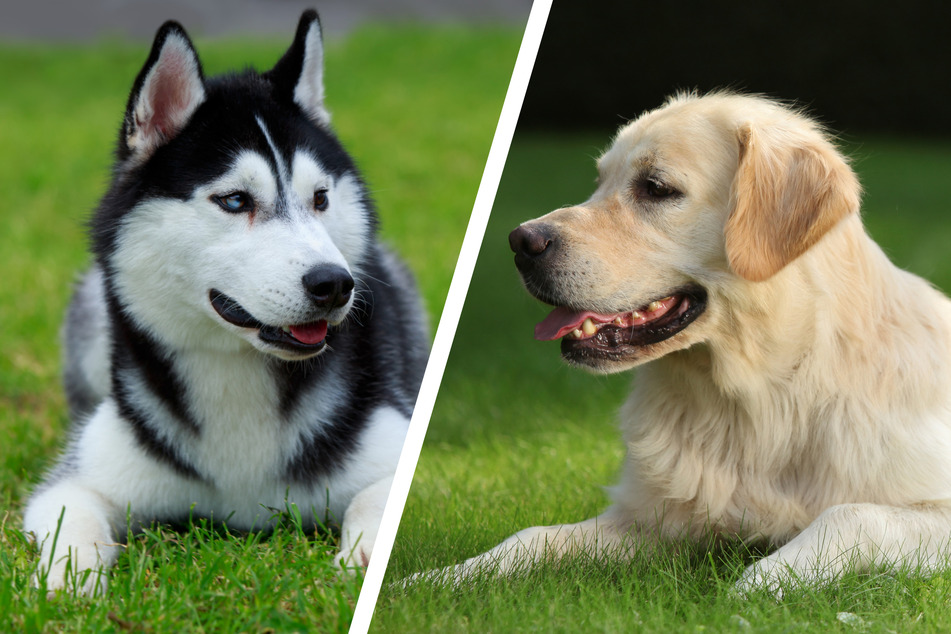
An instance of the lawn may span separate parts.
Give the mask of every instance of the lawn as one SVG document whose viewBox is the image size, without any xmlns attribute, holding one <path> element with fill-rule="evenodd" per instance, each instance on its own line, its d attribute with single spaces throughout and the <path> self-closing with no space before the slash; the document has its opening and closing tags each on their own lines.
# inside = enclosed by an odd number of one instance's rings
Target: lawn
<svg viewBox="0 0 951 634">
<path fill-rule="evenodd" d="M 292 516 L 270 539 L 257 535 L 229 535 L 200 526 L 179 534 L 161 526 L 134 539 L 116 568 L 107 599 L 92 601 L 62 596 L 52 602 L 29 586 L 36 553 L 18 529 L 24 500 L 56 455 L 67 425 L 60 379 L 58 328 L 77 272 L 89 263 L 83 224 L 106 187 L 116 135 L 129 89 L 148 52 L 148 44 L 111 41 L 93 45 L 47 46 L 0 44 L 0 189 L 3 193 L 0 240 L 0 530 L 0 631 L 94 631 L 111 630 L 182 631 L 347 630 L 361 580 L 336 577 L 329 567 L 333 539 L 309 537 L 304 530 L 314 522 Z M 416 272 L 434 326 L 441 312 L 522 35 L 517 28 L 446 26 L 364 26 L 344 38 L 329 40 L 325 83 L 334 126 L 364 172 L 381 215 L 383 236 L 403 254 Z M 286 41 L 197 41 L 207 74 L 247 65 L 268 69 L 285 50 L 294 31 L 291 23 Z"/>
<path fill-rule="evenodd" d="M 923 580 L 907 575 L 854 575 L 832 588 L 793 593 L 782 604 L 762 595 L 744 601 L 732 594 L 732 585 L 753 556 L 735 545 L 708 554 L 692 548 L 668 548 L 655 557 L 641 557 L 628 564 L 575 558 L 512 579 L 481 579 L 459 591 L 423 583 L 405 590 L 391 584 L 412 572 L 458 563 L 489 548 L 517 530 L 529 526 L 579 521 L 597 514 L 608 502 L 602 487 L 613 484 L 623 455 L 614 418 L 633 376 L 593 376 L 560 363 L 557 343 L 534 342 L 531 329 L 548 311 L 521 289 L 505 236 L 519 222 L 565 204 L 584 200 L 593 188 L 594 158 L 608 140 L 609 134 L 542 135 L 518 134 L 512 147 L 401 524 L 372 626 L 374 632 L 435 631 L 509 632 L 514 631 L 574 632 L 767 631 L 947 631 L 951 626 L 951 573 Z M 944 290 L 951 291 L 951 179 L 951 143 L 864 137 L 852 139 L 847 147 L 866 190 L 863 212 L 871 233 L 899 265 L 927 277 Z"/>
</svg>

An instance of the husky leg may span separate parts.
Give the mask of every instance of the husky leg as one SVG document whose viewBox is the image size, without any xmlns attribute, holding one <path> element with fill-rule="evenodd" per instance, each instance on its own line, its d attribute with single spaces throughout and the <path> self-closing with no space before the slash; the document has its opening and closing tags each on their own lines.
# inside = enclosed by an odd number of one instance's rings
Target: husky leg
<svg viewBox="0 0 951 634">
<path fill-rule="evenodd" d="M 354 497 L 345 513 L 341 529 L 340 549 L 335 559 L 336 566 L 367 567 L 379 529 L 388 495 L 393 481 L 392 476 L 379 480 L 361 491 Z"/>
<path fill-rule="evenodd" d="M 876 566 L 908 567 L 912 572 L 927 573 L 946 566 L 951 550 L 951 508 L 930 505 L 910 508 L 891 507 L 867 503 L 834 505 L 823 512 L 796 537 L 773 553 L 748 567 L 735 586 L 742 594 L 762 587 L 781 599 L 784 589 L 831 581 L 847 570 L 861 572 Z"/>
<path fill-rule="evenodd" d="M 107 574 L 118 555 L 119 545 L 115 543 L 113 525 L 119 514 L 119 510 L 97 493 L 67 478 L 53 483 L 36 493 L 29 502 L 24 515 L 24 529 L 33 534 L 41 545 L 41 554 L 35 584 L 45 575 L 49 591 L 67 588 L 75 582 L 81 593 L 89 596 L 104 593 L 107 585 Z"/>
<path fill-rule="evenodd" d="M 628 559 L 644 545 L 644 537 L 634 529 L 629 521 L 618 520 L 609 511 L 601 515 L 578 523 L 527 528 L 518 532 L 483 554 L 473 557 L 458 565 L 413 575 L 404 583 L 411 583 L 420 579 L 430 579 L 455 585 L 463 583 L 474 576 L 487 574 L 510 575 L 530 568 L 544 561 L 554 561 L 566 556 L 584 553 L 594 557 L 608 557 L 614 560 Z"/>
<path fill-rule="evenodd" d="M 69 306 L 62 334 L 64 349 L 63 381 L 71 420 L 77 421 L 92 414 L 98 405 L 109 393 L 111 376 L 110 343 L 111 337 L 102 270 L 97 266 L 93 266 L 76 287 Z"/>
</svg>

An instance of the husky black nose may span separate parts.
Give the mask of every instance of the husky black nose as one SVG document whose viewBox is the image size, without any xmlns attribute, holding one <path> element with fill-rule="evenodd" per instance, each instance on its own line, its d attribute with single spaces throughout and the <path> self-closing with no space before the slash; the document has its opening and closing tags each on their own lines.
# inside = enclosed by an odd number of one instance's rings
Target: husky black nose
<svg viewBox="0 0 951 634">
<path fill-rule="evenodd" d="M 303 285 L 312 301 L 321 308 L 330 309 L 341 307 L 349 301 L 354 285 L 353 279 L 349 273 L 340 266 L 332 265 L 318 265 L 309 270 L 302 278 Z"/>
<path fill-rule="evenodd" d="M 542 259 L 553 251 L 552 245 L 555 241 L 554 233 L 549 225 L 528 223 L 520 226 L 509 234 L 509 243 L 512 250 L 515 254 L 515 265 L 520 269 L 530 265 L 539 264 Z"/>
</svg>

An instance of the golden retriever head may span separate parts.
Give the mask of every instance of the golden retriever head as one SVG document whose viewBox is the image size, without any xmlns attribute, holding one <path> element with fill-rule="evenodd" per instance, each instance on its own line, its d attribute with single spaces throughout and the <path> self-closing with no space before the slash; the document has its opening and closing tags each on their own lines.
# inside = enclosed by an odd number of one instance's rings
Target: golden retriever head
<svg viewBox="0 0 951 634">
<path fill-rule="evenodd" d="M 701 96 L 681 94 L 622 128 L 598 163 L 598 187 L 588 201 L 524 223 L 509 235 L 516 263 L 528 291 L 557 308 L 535 328 L 537 339 L 562 339 L 562 353 L 567 360 L 603 372 L 620 371 L 705 340 L 709 335 L 709 311 L 724 299 L 721 291 L 728 285 L 766 283 L 813 246 L 843 217 L 858 210 L 860 188 L 853 172 L 817 124 L 796 111 L 768 99 L 724 93 Z"/>
</svg>

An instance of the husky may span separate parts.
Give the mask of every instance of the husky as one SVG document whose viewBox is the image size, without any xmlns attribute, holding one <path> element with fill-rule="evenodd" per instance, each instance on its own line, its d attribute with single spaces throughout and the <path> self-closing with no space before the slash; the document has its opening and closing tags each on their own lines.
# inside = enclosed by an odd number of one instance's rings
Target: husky
<svg viewBox="0 0 951 634">
<path fill-rule="evenodd" d="M 112 181 L 90 224 L 94 265 L 78 285 L 66 317 L 64 382 L 74 428 L 63 456 L 26 504 L 23 526 L 42 544 L 38 575 L 51 591 L 74 583 L 83 594 L 102 593 L 126 533 L 155 521 L 177 523 L 196 517 L 216 518 L 241 531 L 273 528 L 277 510 L 294 505 L 340 531 L 337 565 L 353 568 L 367 565 L 428 355 L 428 335 L 421 300 L 408 269 L 377 240 L 377 218 L 364 180 L 332 131 L 324 99 L 322 34 L 317 12 L 303 13 L 292 45 L 270 71 L 249 70 L 205 79 L 196 50 L 181 24 L 169 21 L 158 30 L 150 53 L 131 90 L 119 136 Z"/>
</svg>

